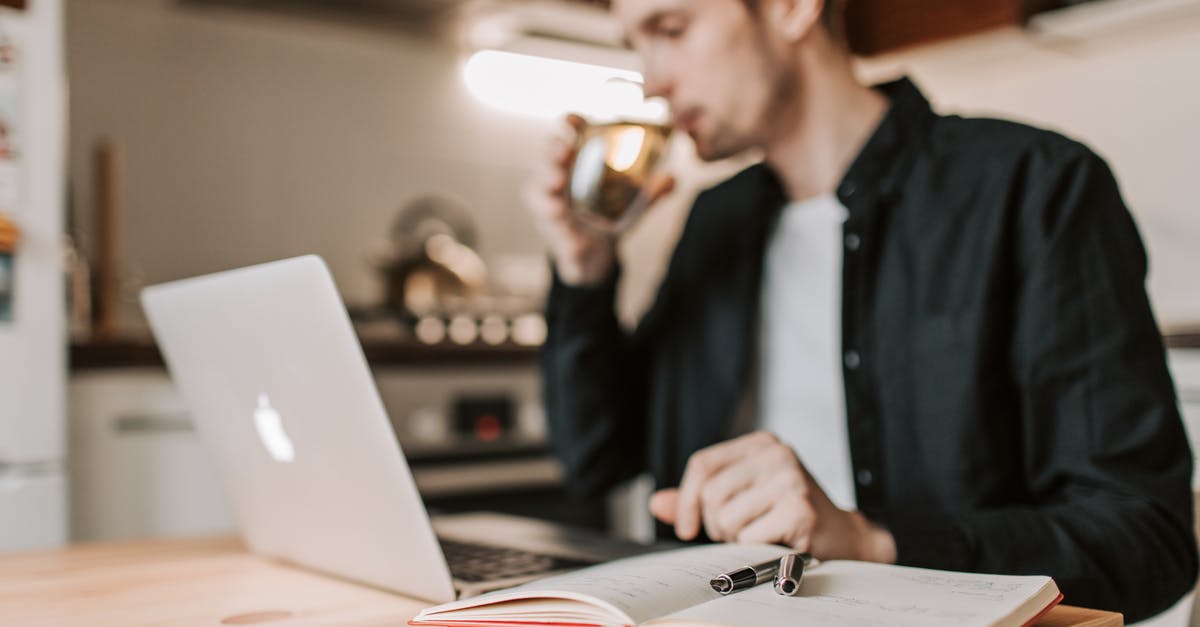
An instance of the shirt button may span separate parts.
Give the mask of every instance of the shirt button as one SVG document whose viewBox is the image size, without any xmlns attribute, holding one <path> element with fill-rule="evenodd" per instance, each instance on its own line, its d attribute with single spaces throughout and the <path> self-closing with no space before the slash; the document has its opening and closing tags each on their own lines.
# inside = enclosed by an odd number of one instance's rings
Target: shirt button
<svg viewBox="0 0 1200 627">
<path fill-rule="evenodd" d="M 856 479 L 860 486 L 864 487 L 868 487 L 872 485 L 874 480 L 873 473 L 868 469 L 864 468 L 857 471 Z"/>
<path fill-rule="evenodd" d="M 844 358 L 844 362 L 846 367 L 851 370 L 856 370 L 861 364 L 861 357 L 857 351 L 851 350 L 845 353 Z"/>
<path fill-rule="evenodd" d="M 858 250 L 861 246 L 861 238 L 855 233 L 850 233 L 845 236 L 845 246 L 849 251 L 854 252 Z"/>
</svg>

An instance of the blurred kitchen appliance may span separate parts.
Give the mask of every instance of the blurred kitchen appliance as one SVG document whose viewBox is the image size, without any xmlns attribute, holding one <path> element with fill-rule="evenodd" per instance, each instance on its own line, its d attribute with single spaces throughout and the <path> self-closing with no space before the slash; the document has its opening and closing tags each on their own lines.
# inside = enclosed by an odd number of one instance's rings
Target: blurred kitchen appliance
<svg viewBox="0 0 1200 627">
<path fill-rule="evenodd" d="M 493 442 L 503 439 L 514 426 L 515 416 L 514 400 L 508 394 L 495 394 L 485 396 L 471 395 L 461 396 L 455 399 L 453 411 L 453 424 L 460 437 L 466 437 L 482 442 Z"/>
<path fill-rule="evenodd" d="M 450 316 L 461 311 L 469 301 L 484 290 L 487 279 L 487 268 L 475 249 L 477 239 L 475 225 L 463 203 L 450 197 L 430 195 L 417 199 L 402 209 L 392 228 L 393 257 L 380 268 L 384 280 L 385 305 L 393 311 L 405 313 L 412 323 L 425 316 Z"/>
<path fill-rule="evenodd" d="M 391 232 L 391 250 L 385 255 L 377 255 L 374 265 L 383 283 L 381 304 L 350 311 L 361 335 L 384 340 L 395 336 L 397 320 L 408 336 L 427 346 L 447 344 L 503 347 L 540 345 L 546 337 L 545 322 L 540 310 L 549 281 L 549 268 L 542 255 L 507 255 L 485 261 L 478 251 L 477 228 L 464 202 L 448 195 L 432 195 L 419 198 L 400 209 Z"/>
</svg>

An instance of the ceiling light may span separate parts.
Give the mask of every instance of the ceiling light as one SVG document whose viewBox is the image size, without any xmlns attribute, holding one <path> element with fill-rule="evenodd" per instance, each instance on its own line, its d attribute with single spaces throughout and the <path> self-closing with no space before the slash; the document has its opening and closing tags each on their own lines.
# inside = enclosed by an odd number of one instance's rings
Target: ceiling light
<svg viewBox="0 0 1200 627">
<path fill-rule="evenodd" d="M 640 73 L 625 69 L 499 50 L 483 50 L 473 54 L 464 66 L 463 76 L 468 89 L 474 96 L 491 106 L 512 113 L 544 117 L 560 117 L 568 113 L 578 113 L 594 121 L 606 119 L 632 119 L 666 122 L 666 106 L 660 99 L 643 99 Z"/>
</svg>

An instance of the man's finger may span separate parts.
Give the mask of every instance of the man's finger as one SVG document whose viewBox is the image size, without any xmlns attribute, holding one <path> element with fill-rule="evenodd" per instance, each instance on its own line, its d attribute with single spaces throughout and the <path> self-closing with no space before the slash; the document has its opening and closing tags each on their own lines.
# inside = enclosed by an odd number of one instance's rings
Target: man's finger
<svg viewBox="0 0 1200 627">
<path fill-rule="evenodd" d="M 547 223 L 547 224 L 564 222 L 567 216 L 567 209 L 563 203 L 547 193 L 540 183 L 533 182 L 527 185 L 523 193 L 525 207 L 535 219 L 535 224 Z"/>
<path fill-rule="evenodd" d="M 537 215 L 557 219 L 566 213 L 567 208 L 563 193 L 566 187 L 566 176 L 560 169 L 543 167 L 535 170 L 525 185 L 524 193 L 527 206 Z"/>
<path fill-rule="evenodd" d="M 551 150 L 551 162 L 560 168 L 566 168 L 570 166 L 575 158 L 575 144 L 564 139 L 556 138 L 552 141 Z"/>
<path fill-rule="evenodd" d="M 586 119 L 580 115 L 573 113 L 569 113 L 565 116 L 565 120 L 568 125 L 577 132 L 587 125 Z"/>
<path fill-rule="evenodd" d="M 737 541 L 744 528 L 767 512 L 778 498 L 778 492 L 760 484 L 750 489 L 744 490 L 733 496 L 721 509 L 714 520 L 713 525 L 721 530 L 721 535 L 725 541 Z"/>
<path fill-rule="evenodd" d="M 740 491 L 751 489 L 755 479 L 755 470 L 747 458 L 740 458 L 713 475 L 701 491 L 701 510 L 703 526 L 711 540 L 718 541 L 732 541 L 734 536 L 729 535 L 720 523 L 722 511 L 730 500 Z"/>
<path fill-rule="evenodd" d="M 796 535 L 793 529 L 794 520 L 781 508 L 773 507 L 760 516 L 745 525 L 735 538 L 737 543 L 787 544 L 787 541 Z M 807 551 L 807 545 L 796 550 Z M 804 534 L 805 542 L 807 542 L 807 534 Z"/>
<path fill-rule="evenodd" d="M 727 465 L 747 454 L 753 454 L 755 442 L 751 435 L 720 443 L 698 451 L 689 458 L 680 484 L 677 505 L 675 528 L 677 536 L 684 540 L 693 540 L 699 532 L 701 521 L 701 492 L 710 478 Z"/>
<path fill-rule="evenodd" d="M 672 488 L 659 490 L 652 495 L 649 504 L 650 511 L 654 517 L 665 524 L 673 525 L 675 521 L 679 490 Z"/>
<path fill-rule="evenodd" d="M 816 519 L 816 513 L 805 499 L 789 498 L 774 501 L 768 511 L 745 526 L 736 537 L 737 542 L 748 543 L 776 543 L 791 546 L 799 551 L 809 551 L 811 544 L 811 537 Z"/>
</svg>

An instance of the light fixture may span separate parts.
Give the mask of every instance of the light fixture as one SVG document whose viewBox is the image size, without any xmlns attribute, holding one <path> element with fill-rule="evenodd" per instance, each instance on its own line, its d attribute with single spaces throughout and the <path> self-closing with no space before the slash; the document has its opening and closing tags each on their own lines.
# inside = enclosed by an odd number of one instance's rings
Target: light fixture
<svg viewBox="0 0 1200 627">
<path fill-rule="evenodd" d="M 631 70 L 501 50 L 481 50 L 472 55 L 463 67 L 463 76 L 468 89 L 473 95 L 490 106 L 512 113 L 542 117 L 559 117 L 567 113 L 578 113 L 594 121 L 608 119 L 634 119 L 665 123 L 667 115 L 666 105 L 659 99 L 644 100 L 641 86 L 642 74 Z"/>
</svg>

